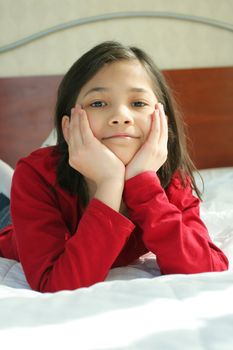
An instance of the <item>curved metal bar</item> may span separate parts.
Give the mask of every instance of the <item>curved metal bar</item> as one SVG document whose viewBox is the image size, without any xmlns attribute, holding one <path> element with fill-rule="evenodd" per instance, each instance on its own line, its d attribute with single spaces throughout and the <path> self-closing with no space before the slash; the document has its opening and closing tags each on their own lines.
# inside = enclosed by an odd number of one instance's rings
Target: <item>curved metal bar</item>
<svg viewBox="0 0 233 350">
<path fill-rule="evenodd" d="M 167 12 L 155 12 L 144 11 L 140 12 L 124 12 L 112 13 L 89 17 L 74 20 L 54 26 L 45 30 L 39 32 L 26 37 L 9 44 L 0 47 L 0 53 L 6 52 L 16 48 L 22 46 L 46 36 L 57 32 L 62 30 L 69 29 L 76 26 L 81 25 L 103 21 L 118 19 L 148 17 L 153 18 L 174 19 L 178 20 L 189 21 L 203 24 L 229 31 L 233 33 L 233 26 L 232 24 L 219 21 L 213 19 L 196 16 Z"/>
</svg>

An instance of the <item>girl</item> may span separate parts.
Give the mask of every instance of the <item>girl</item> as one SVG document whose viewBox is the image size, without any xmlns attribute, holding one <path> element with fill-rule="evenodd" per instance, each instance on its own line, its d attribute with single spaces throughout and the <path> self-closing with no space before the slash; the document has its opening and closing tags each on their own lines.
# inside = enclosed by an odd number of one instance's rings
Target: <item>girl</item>
<svg viewBox="0 0 233 350">
<path fill-rule="evenodd" d="M 52 292 L 89 286 L 104 279 L 112 267 L 127 265 L 149 251 L 155 253 L 162 274 L 187 273 L 227 270 L 228 262 L 221 250 L 213 244 L 204 225 L 199 216 L 199 199 L 192 194 L 192 188 L 199 194 L 193 175 L 193 166 L 187 152 L 181 122 L 165 80 L 150 58 L 140 48 L 126 47 L 116 42 L 105 42 L 95 47 L 81 57 L 70 69 L 59 86 L 56 110 L 57 145 L 36 151 L 19 161 L 14 174 L 11 193 L 11 209 L 13 224 L 2 231 L 0 238 L 0 254 L 5 257 L 20 260 L 31 288 L 43 292 Z"/>
</svg>

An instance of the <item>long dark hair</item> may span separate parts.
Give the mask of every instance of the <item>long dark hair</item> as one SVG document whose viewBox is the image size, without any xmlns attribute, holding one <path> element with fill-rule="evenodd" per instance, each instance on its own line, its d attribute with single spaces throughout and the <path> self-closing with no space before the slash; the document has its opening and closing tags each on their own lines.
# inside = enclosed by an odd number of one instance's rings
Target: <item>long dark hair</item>
<svg viewBox="0 0 233 350">
<path fill-rule="evenodd" d="M 157 173 L 160 179 L 161 184 L 165 189 L 168 186 L 175 171 L 178 170 L 184 187 L 186 186 L 187 175 L 191 178 L 192 186 L 200 199 L 200 192 L 197 187 L 193 174 L 195 168 L 189 156 L 186 145 L 186 139 L 182 119 L 165 78 L 149 56 L 145 52 L 138 48 L 125 46 L 117 42 L 111 41 L 107 41 L 96 46 L 87 52 L 76 61 L 65 75 L 59 87 L 58 92 L 55 115 L 55 123 L 57 134 L 57 144 L 60 155 L 60 159 L 57 168 L 57 180 L 61 187 L 65 189 L 74 195 L 79 195 L 82 205 L 85 206 L 88 202 L 88 189 L 83 175 L 71 167 L 68 162 L 68 146 L 64 138 L 62 128 L 62 119 L 64 115 L 70 116 L 71 109 L 75 104 L 80 91 L 85 84 L 102 68 L 104 64 L 114 62 L 120 60 L 128 60 L 137 59 L 145 69 L 149 75 L 153 84 L 155 94 L 157 98 L 164 106 L 165 112 L 168 117 L 168 127 L 169 131 L 168 140 L 168 156 L 166 161 L 158 171 Z"/>
</svg>

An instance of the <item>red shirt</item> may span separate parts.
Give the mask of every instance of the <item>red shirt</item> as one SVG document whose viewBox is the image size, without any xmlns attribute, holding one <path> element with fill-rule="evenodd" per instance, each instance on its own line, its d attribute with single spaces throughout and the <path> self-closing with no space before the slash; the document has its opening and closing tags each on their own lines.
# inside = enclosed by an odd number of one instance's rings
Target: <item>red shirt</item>
<svg viewBox="0 0 233 350">
<path fill-rule="evenodd" d="M 178 173 L 174 175 L 172 180 L 166 191 L 162 187 L 155 172 L 145 172 L 126 181 L 123 194 L 123 199 L 128 209 L 129 219 L 122 215 L 95 198 L 91 200 L 84 211 L 80 208 L 78 196 L 67 193 L 56 183 L 56 168 L 58 160 L 58 149 L 54 146 L 37 150 L 27 157 L 18 162 L 13 178 L 11 196 L 11 209 L 13 224 L 0 232 L 0 255 L 9 258 L 19 260 L 23 267 L 27 279 L 32 289 L 44 292 L 51 292 L 89 286 L 97 282 L 103 281 L 112 267 L 125 266 L 149 251 L 153 252 L 157 257 L 157 261 L 163 274 L 185 273 L 195 273 L 226 270 L 228 266 L 228 261 L 222 251 L 212 243 L 207 230 L 199 215 L 199 200 L 192 193 L 192 189 L 190 183 L 185 189 L 181 184 Z"/>
</svg>

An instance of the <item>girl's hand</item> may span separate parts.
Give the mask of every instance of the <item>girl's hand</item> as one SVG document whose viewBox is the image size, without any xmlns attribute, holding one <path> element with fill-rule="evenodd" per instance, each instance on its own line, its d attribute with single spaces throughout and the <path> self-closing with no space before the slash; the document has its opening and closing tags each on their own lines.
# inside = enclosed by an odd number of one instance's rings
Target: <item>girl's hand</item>
<svg viewBox="0 0 233 350">
<path fill-rule="evenodd" d="M 162 103 L 156 104 L 154 113 L 151 116 L 151 128 L 148 136 L 145 142 L 135 155 L 126 168 L 126 180 L 136 175 L 145 171 L 153 171 L 157 172 L 159 168 L 163 165 L 167 158 L 167 149 L 168 133 L 167 118 L 164 111 Z"/>
<path fill-rule="evenodd" d="M 124 180 L 125 170 L 124 164 L 105 146 L 94 136 L 90 127 L 86 112 L 78 105 L 71 110 L 71 116 L 68 128 L 68 137 L 69 165 L 78 171 L 86 178 L 94 182 L 97 187 L 106 182 L 117 180 Z"/>
</svg>

